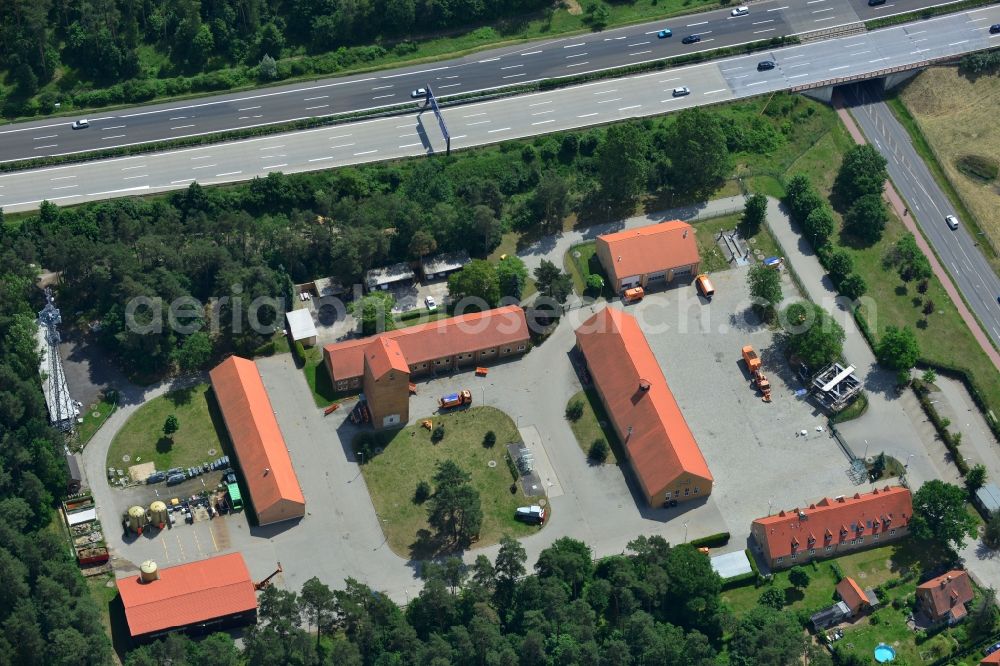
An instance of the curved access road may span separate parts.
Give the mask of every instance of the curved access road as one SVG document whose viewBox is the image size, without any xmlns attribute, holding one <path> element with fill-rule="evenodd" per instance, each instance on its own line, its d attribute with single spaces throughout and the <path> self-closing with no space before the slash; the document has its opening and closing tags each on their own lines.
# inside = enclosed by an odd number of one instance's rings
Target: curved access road
<svg viewBox="0 0 1000 666">
<path fill-rule="evenodd" d="M 750 4 L 749 15 L 732 17 L 728 8 L 611 30 L 485 51 L 466 57 L 421 65 L 163 104 L 136 107 L 90 116 L 88 129 L 72 130 L 72 118 L 50 119 L 0 126 L 0 162 L 70 154 L 217 133 L 409 103 L 411 90 L 431 85 L 440 98 L 545 79 L 575 75 L 788 35 L 811 33 L 949 2 L 937 0 L 887 0 L 885 4 L 872 7 L 864 0 L 764 0 Z M 681 42 L 686 35 L 699 35 L 702 41 L 687 45 Z M 672 37 L 660 39 L 657 34 L 663 27 L 672 29 Z"/>
</svg>

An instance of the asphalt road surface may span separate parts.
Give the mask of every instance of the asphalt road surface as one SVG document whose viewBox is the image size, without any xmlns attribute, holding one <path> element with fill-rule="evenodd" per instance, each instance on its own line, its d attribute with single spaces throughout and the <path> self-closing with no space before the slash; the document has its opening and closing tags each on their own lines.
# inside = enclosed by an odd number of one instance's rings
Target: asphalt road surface
<svg viewBox="0 0 1000 666">
<path fill-rule="evenodd" d="M 945 222 L 945 215 L 958 215 L 913 147 L 906 131 L 883 102 L 880 91 L 873 85 L 859 85 L 845 88 L 844 99 L 865 135 L 887 159 L 889 175 L 901 195 L 909 205 L 909 213 L 915 219 L 972 310 L 983 324 L 983 328 L 996 345 L 1000 343 L 1000 281 L 980 251 L 977 240 L 963 224 L 953 231 Z"/>
<path fill-rule="evenodd" d="M 638 117 L 658 115 L 684 108 L 770 93 L 798 85 L 876 72 L 882 69 L 953 56 L 1000 43 L 1000 35 L 990 36 L 985 26 L 1000 21 L 1000 6 L 992 6 L 868 33 L 630 77 L 596 82 L 552 91 L 446 108 L 443 112 L 456 149 Z M 35 209 L 43 199 L 64 204 L 184 188 L 195 180 L 204 185 L 246 180 L 275 171 L 293 173 L 444 151 L 445 144 L 432 111 L 422 110 L 411 114 L 200 147 L 0 175 L 0 205 L 8 212 Z M 758 61 L 771 58 L 778 66 L 767 72 L 756 71 Z M 691 94 L 673 97 L 673 88 L 687 86 Z"/>
<path fill-rule="evenodd" d="M 8 125 L 0 129 L 0 162 L 69 154 L 207 134 L 407 103 L 411 90 L 430 85 L 439 97 L 618 67 L 781 36 L 813 32 L 944 3 L 937 0 L 893 0 L 871 8 L 865 0 L 764 0 L 751 4 L 749 15 L 734 17 L 725 9 L 606 31 L 486 51 L 463 58 L 410 67 L 151 106 L 141 106 L 108 113 L 94 112 L 88 129 L 72 130 L 72 118 L 51 119 Z M 701 41 L 687 46 L 681 43 L 685 35 L 700 35 Z M 666 27 L 673 31 L 672 37 L 660 39 L 656 33 Z"/>
</svg>

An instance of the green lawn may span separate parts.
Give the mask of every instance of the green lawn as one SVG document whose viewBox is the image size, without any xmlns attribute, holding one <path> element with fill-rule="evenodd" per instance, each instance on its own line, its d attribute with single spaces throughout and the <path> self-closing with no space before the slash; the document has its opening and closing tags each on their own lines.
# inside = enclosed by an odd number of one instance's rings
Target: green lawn
<svg viewBox="0 0 1000 666">
<path fill-rule="evenodd" d="M 599 275 L 604 281 L 605 287 L 603 296 L 608 297 L 613 296 L 605 273 L 596 254 L 596 241 L 588 241 L 573 246 L 568 250 L 564 258 L 564 269 L 572 278 L 575 292 L 581 295 L 586 292 L 586 279 L 593 274 Z"/>
<path fill-rule="evenodd" d="M 222 439 L 228 437 L 209 384 L 203 383 L 190 388 L 172 392 L 149 401 L 134 413 L 114 439 L 108 453 L 107 466 L 123 469 L 133 464 L 154 461 L 158 470 L 166 470 L 172 467 L 187 467 L 214 459 L 224 455 Z M 179 429 L 170 440 L 162 435 L 162 427 L 169 414 L 175 414 L 179 422 Z M 122 460 L 125 455 L 129 455 L 129 463 Z"/>
<path fill-rule="evenodd" d="M 533 533 L 540 529 L 514 520 L 515 508 L 531 503 L 519 492 L 512 494 L 509 489 L 513 479 L 505 461 L 507 443 L 520 440 L 514 423 L 505 413 L 490 407 L 478 407 L 427 417 L 436 425 L 444 425 L 446 435 L 438 444 L 431 443 L 431 431 L 418 424 L 390 433 L 382 433 L 378 438 L 382 451 L 363 461 L 362 472 L 389 546 L 396 553 L 404 558 L 425 559 L 441 554 L 443 548 L 431 537 L 426 517 L 428 507 L 413 502 L 414 491 L 420 480 L 431 483 L 437 462 L 451 459 L 472 476 L 472 483 L 479 491 L 484 515 L 477 547 L 495 544 L 504 533 L 517 537 Z M 491 430 L 496 434 L 496 444 L 490 449 L 483 445 L 484 435 Z"/>
<path fill-rule="evenodd" d="M 708 273 L 726 270 L 731 267 L 720 250 L 715 240 L 721 230 L 731 231 L 739 225 L 742 217 L 742 213 L 736 213 L 698 221 L 693 223 L 696 233 L 696 238 L 701 259 L 701 271 Z M 751 248 L 763 251 L 766 256 L 773 256 L 779 253 L 776 243 L 766 227 L 761 227 L 760 231 L 749 239 Z"/>
<path fill-rule="evenodd" d="M 98 402 L 87 406 L 82 411 L 83 423 L 79 424 L 76 429 L 76 445 L 81 448 L 85 446 L 104 423 L 111 414 L 115 408 L 115 402 L 102 393 L 101 398 Z"/>
<path fill-rule="evenodd" d="M 575 421 L 569 420 L 570 426 L 584 455 L 588 455 L 591 444 L 598 438 L 602 438 L 609 443 L 609 454 L 605 464 L 618 464 L 619 457 L 623 454 L 620 443 L 608 418 L 605 410 L 595 389 L 591 388 L 579 392 L 570 399 L 570 403 L 579 400 L 583 402 L 584 408 L 582 416 Z M 601 421 L 608 425 L 605 429 L 601 427 Z"/>
<path fill-rule="evenodd" d="M 802 609 L 813 609 L 832 604 L 836 580 L 829 563 L 821 561 L 817 563 L 815 571 L 811 563 L 803 566 L 810 577 L 810 584 L 803 589 L 795 589 L 789 581 L 787 570 L 774 573 L 773 586 L 785 591 L 786 604 L 785 609 L 793 612 Z M 767 586 L 757 588 L 752 584 L 747 586 L 724 590 L 721 595 L 724 602 L 738 615 L 754 607 Z"/>
</svg>

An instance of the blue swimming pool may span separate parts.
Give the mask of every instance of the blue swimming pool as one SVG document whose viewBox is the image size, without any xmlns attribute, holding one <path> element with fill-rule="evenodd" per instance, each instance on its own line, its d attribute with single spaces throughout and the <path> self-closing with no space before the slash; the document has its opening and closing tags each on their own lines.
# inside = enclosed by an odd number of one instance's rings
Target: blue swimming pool
<svg viewBox="0 0 1000 666">
<path fill-rule="evenodd" d="M 879 663 L 885 663 L 892 662 L 895 658 L 896 654 L 894 648 L 881 642 L 874 650 L 874 654 L 875 660 Z"/>
</svg>

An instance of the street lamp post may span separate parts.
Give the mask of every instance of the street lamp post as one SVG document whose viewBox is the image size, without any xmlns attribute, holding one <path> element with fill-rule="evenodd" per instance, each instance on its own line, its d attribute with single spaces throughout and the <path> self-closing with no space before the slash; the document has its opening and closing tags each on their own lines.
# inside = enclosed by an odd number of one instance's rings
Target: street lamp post
<svg viewBox="0 0 1000 666">
<path fill-rule="evenodd" d="M 910 462 L 910 461 L 914 456 L 915 454 L 910 453 L 907 459 L 906 465 L 905 463 L 904 467 L 907 469 L 908 469 Z"/>
<path fill-rule="evenodd" d="M 686 520 L 683 525 L 684 525 L 684 543 L 687 543 L 688 537 L 688 523 Z"/>
</svg>

